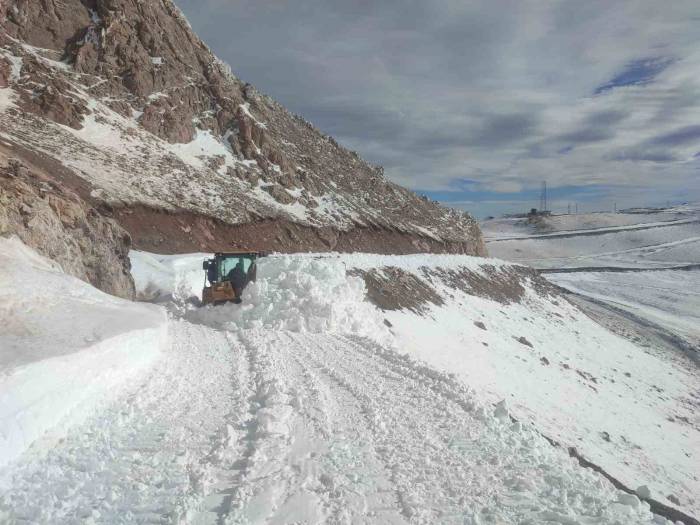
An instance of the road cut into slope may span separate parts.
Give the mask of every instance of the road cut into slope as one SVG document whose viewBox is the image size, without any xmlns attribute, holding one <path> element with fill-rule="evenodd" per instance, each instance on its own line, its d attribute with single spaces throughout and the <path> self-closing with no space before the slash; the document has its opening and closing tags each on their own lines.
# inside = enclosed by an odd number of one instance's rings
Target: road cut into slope
<svg viewBox="0 0 700 525">
<path fill-rule="evenodd" d="M 455 256 L 308 255 L 269 257 L 260 261 L 258 280 L 245 291 L 244 304 L 194 309 L 194 269 L 202 266 L 197 256 L 186 256 L 180 265 L 157 256 L 135 253 L 132 257 L 155 257 L 149 275 L 136 276 L 137 287 L 148 287 L 153 297 L 178 297 L 169 304 L 170 344 L 145 376 L 141 376 L 111 404 L 67 432 L 63 442 L 52 443 L 49 454 L 39 442 L 3 471 L 8 483 L 0 495 L 0 520 L 39 523 L 147 523 L 588 523 L 672 523 L 653 513 L 643 497 L 661 497 L 670 484 L 685 508 L 693 494 L 660 469 L 638 496 L 617 489 L 606 479 L 542 437 L 557 423 L 564 445 L 595 418 L 575 420 L 576 411 L 599 409 L 619 394 L 591 372 L 596 345 L 615 344 L 610 359 L 635 348 L 609 334 L 562 301 L 530 270 L 498 261 Z M 544 404 L 546 387 L 554 394 L 583 403 L 568 412 L 564 402 Z M 622 474 L 644 481 L 636 464 Z M 650 417 L 651 411 L 644 407 L 627 418 Z M 399 301 L 379 303 L 381 297 L 403 293 Z M 644 391 L 631 380 L 624 386 L 636 394 Z M 615 459 L 618 449 L 610 448 L 602 459 Z M 579 443 L 596 452 L 596 439 Z M 604 401 L 597 401 L 592 386 L 603 392 Z M 567 352 L 568 370 L 557 365 Z"/>
<path fill-rule="evenodd" d="M 193 321 L 236 332 L 253 328 L 302 332 L 353 331 L 457 376 L 474 390 L 482 402 L 495 403 L 505 400 L 514 416 L 568 447 L 572 446 L 633 489 L 648 484 L 654 498 L 681 509 L 696 508 L 694 495 L 698 488 L 692 466 L 698 445 L 698 425 L 693 416 L 697 407 L 697 366 L 686 357 L 669 355 L 638 338 L 615 336 L 575 307 L 530 269 L 492 259 L 442 255 L 391 256 L 356 254 L 311 254 L 291 256 L 272 256 L 261 261 L 257 281 L 246 290 L 245 304 L 203 309 L 180 305 L 178 313 Z M 164 274 L 136 279 L 139 287 L 155 286 L 154 280 L 180 282 Z M 179 273 L 199 272 L 199 261 L 191 260 L 189 269 L 180 266 Z M 131 252 L 134 260 L 153 255 Z M 197 285 L 188 292 L 194 297 L 201 291 Z"/>
</svg>

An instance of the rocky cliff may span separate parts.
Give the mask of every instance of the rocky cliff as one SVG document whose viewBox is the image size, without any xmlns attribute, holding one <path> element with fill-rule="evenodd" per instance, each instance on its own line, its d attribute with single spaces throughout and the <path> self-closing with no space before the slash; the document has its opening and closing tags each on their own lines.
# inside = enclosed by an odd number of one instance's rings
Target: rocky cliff
<svg viewBox="0 0 700 525">
<path fill-rule="evenodd" d="M 401 253 L 427 251 L 485 254 L 478 225 L 468 214 L 442 207 L 386 180 L 380 167 L 372 166 L 231 73 L 195 35 L 171 0 L 5 0 L 0 2 L 0 136 L 7 144 L 58 162 L 71 174 L 62 181 L 103 212 L 111 215 L 130 232 L 136 246 L 157 251 L 207 250 L 243 247 L 286 251 L 307 250 L 372 251 Z"/>
<path fill-rule="evenodd" d="M 129 252 L 131 241 L 129 234 L 113 220 L 105 217 L 61 183 L 49 167 L 32 164 L 6 156 L 5 149 L 0 142 L 0 235 L 16 235 L 26 244 L 59 263 L 65 272 L 81 279 L 108 293 L 125 298 L 134 298 L 134 285 L 130 272 Z"/>
</svg>

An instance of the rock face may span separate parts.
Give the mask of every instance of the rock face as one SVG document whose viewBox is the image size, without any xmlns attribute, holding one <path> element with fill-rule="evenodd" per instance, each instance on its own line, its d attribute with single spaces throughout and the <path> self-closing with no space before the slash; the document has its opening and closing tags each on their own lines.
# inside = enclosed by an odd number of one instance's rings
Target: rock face
<svg viewBox="0 0 700 525">
<path fill-rule="evenodd" d="M 126 298 L 133 298 L 135 294 L 128 255 L 130 240 L 129 234 L 114 221 L 103 216 L 74 193 L 68 191 L 51 176 L 14 158 L 9 159 L 0 152 L 0 235 L 17 235 L 25 243 L 44 255 L 58 262 L 66 272 L 90 283 L 108 293 Z"/>
<path fill-rule="evenodd" d="M 114 217 L 129 217 L 129 210 L 149 208 L 154 214 L 169 213 L 184 217 L 200 217 L 237 228 L 247 237 L 246 228 L 258 228 L 261 222 L 278 222 L 280 232 L 289 222 L 299 226 L 300 240 L 311 246 L 321 229 L 329 237 L 368 235 L 376 240 L 361 243 L 364 249 L 378 252 L 387 238 L 410 237 L 413 242 L 395 244 L 398 251 L 444 251 L 486 254 L 478 225 L 468 214 L 440 206 L 384 179 L 382 168 L 372 166 L 250 86 L 236 78 L 203 44 L 171 0 L 7 0 L 0 5 L 0 87 L 0 125 L 10 140 L 61 162 L 89 184 L 86 196 L 120 211 Z M 173 242 L 222 249 L 240 242 L 232 238 L 203 240 L 187 225 Z M 153 233 L 140 224 L 124 221 L 138 246 Z"/>
</svg>

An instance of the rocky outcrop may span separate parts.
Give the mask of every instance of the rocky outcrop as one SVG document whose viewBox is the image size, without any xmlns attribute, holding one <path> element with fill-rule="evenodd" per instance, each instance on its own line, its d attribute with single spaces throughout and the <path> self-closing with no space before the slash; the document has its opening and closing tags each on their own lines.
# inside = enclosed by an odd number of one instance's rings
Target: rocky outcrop
<svg viewBox="0 0 700 525">
<path fill-rule="evenodd" d="M 0 89 L 9 87 L 11 67 L 10 64 L 6 59 L 0 58 Z"/>
<path fill-rule="evenodd" d="M 373 166 L 251 86 L 237 79 L 199 39 L 171 0 L 14 0 L 0 5 L 0 62 L 11 57 L 21 68 L 21 74 L 4 81 L 15 95 L 0 111 L 0 126 L 11 139 L 73 168 L 102 201 L 119 210 L 118 219 L 129 218 L 129 210 L 149 209 L 185 217 L 198 217 L 253 232 L 259 224 L 279 237 L 292 222 L 302 230 L 315 230 L 317 234 L 301 235 L 311 247 L 315 237 L 331 239 L 328 246 L 384 251 L 387 238 L 396 250 L 430 249 L 482 255 L 486 253 L 478 225 L 467 213 L 448 209 L 386 180 L 380 167 Z M 152 235 L 151 223 L 124 221 L 124 225 L 138 242 Z M 54 123 L 85 132 L 78 135 Z M 0 68 L 0 82 L 9 75 Z M 371 238 L 357 241 L 359 233 Z M 155 234 L 165 236 L 167 228 Z"/>
<path fill-rule="evenodd" d="M 126 298 L 133 298 L 135 294 L 128 255 L 131 242 L 128 233 L 114 221 L 101 215 L 75 193 L 68 190 L 50 175 L 17 159 L 0 154 L 0 235 L 17 235 L 26 244 L 59 263 L 65 272 L 88 282 L 108 293 Z"/>
</svg>

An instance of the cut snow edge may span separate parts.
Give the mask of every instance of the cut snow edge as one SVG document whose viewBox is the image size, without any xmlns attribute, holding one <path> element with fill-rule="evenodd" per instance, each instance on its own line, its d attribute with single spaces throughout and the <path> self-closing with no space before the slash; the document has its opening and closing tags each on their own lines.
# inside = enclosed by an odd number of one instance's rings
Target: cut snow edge
<svg viewBox="0 0 700 525">
<path fill-rule="evenodd" d="M 17 238 L 0 238 L 0 345 L 0 389 L 0 468 L 15 460 L 40 439 L 58 438 L 74 425 L 80 423 L 101 405 L 118 397 L 126 385 L 151 366 L 167 342 L 167 315 L 163 308 L 150 305 L 137 304 L 110 296 L 75 278 L 65 274 L 53 263 L 26 246 Z M 84 319 L 83 323 L 70 322 L 76 319 Z M 42 310 L 50 311 L 51 315 L 43 315 Z M 51 345 L 40 346 L 50 341 L 56 341 Z"/>
</svg>

